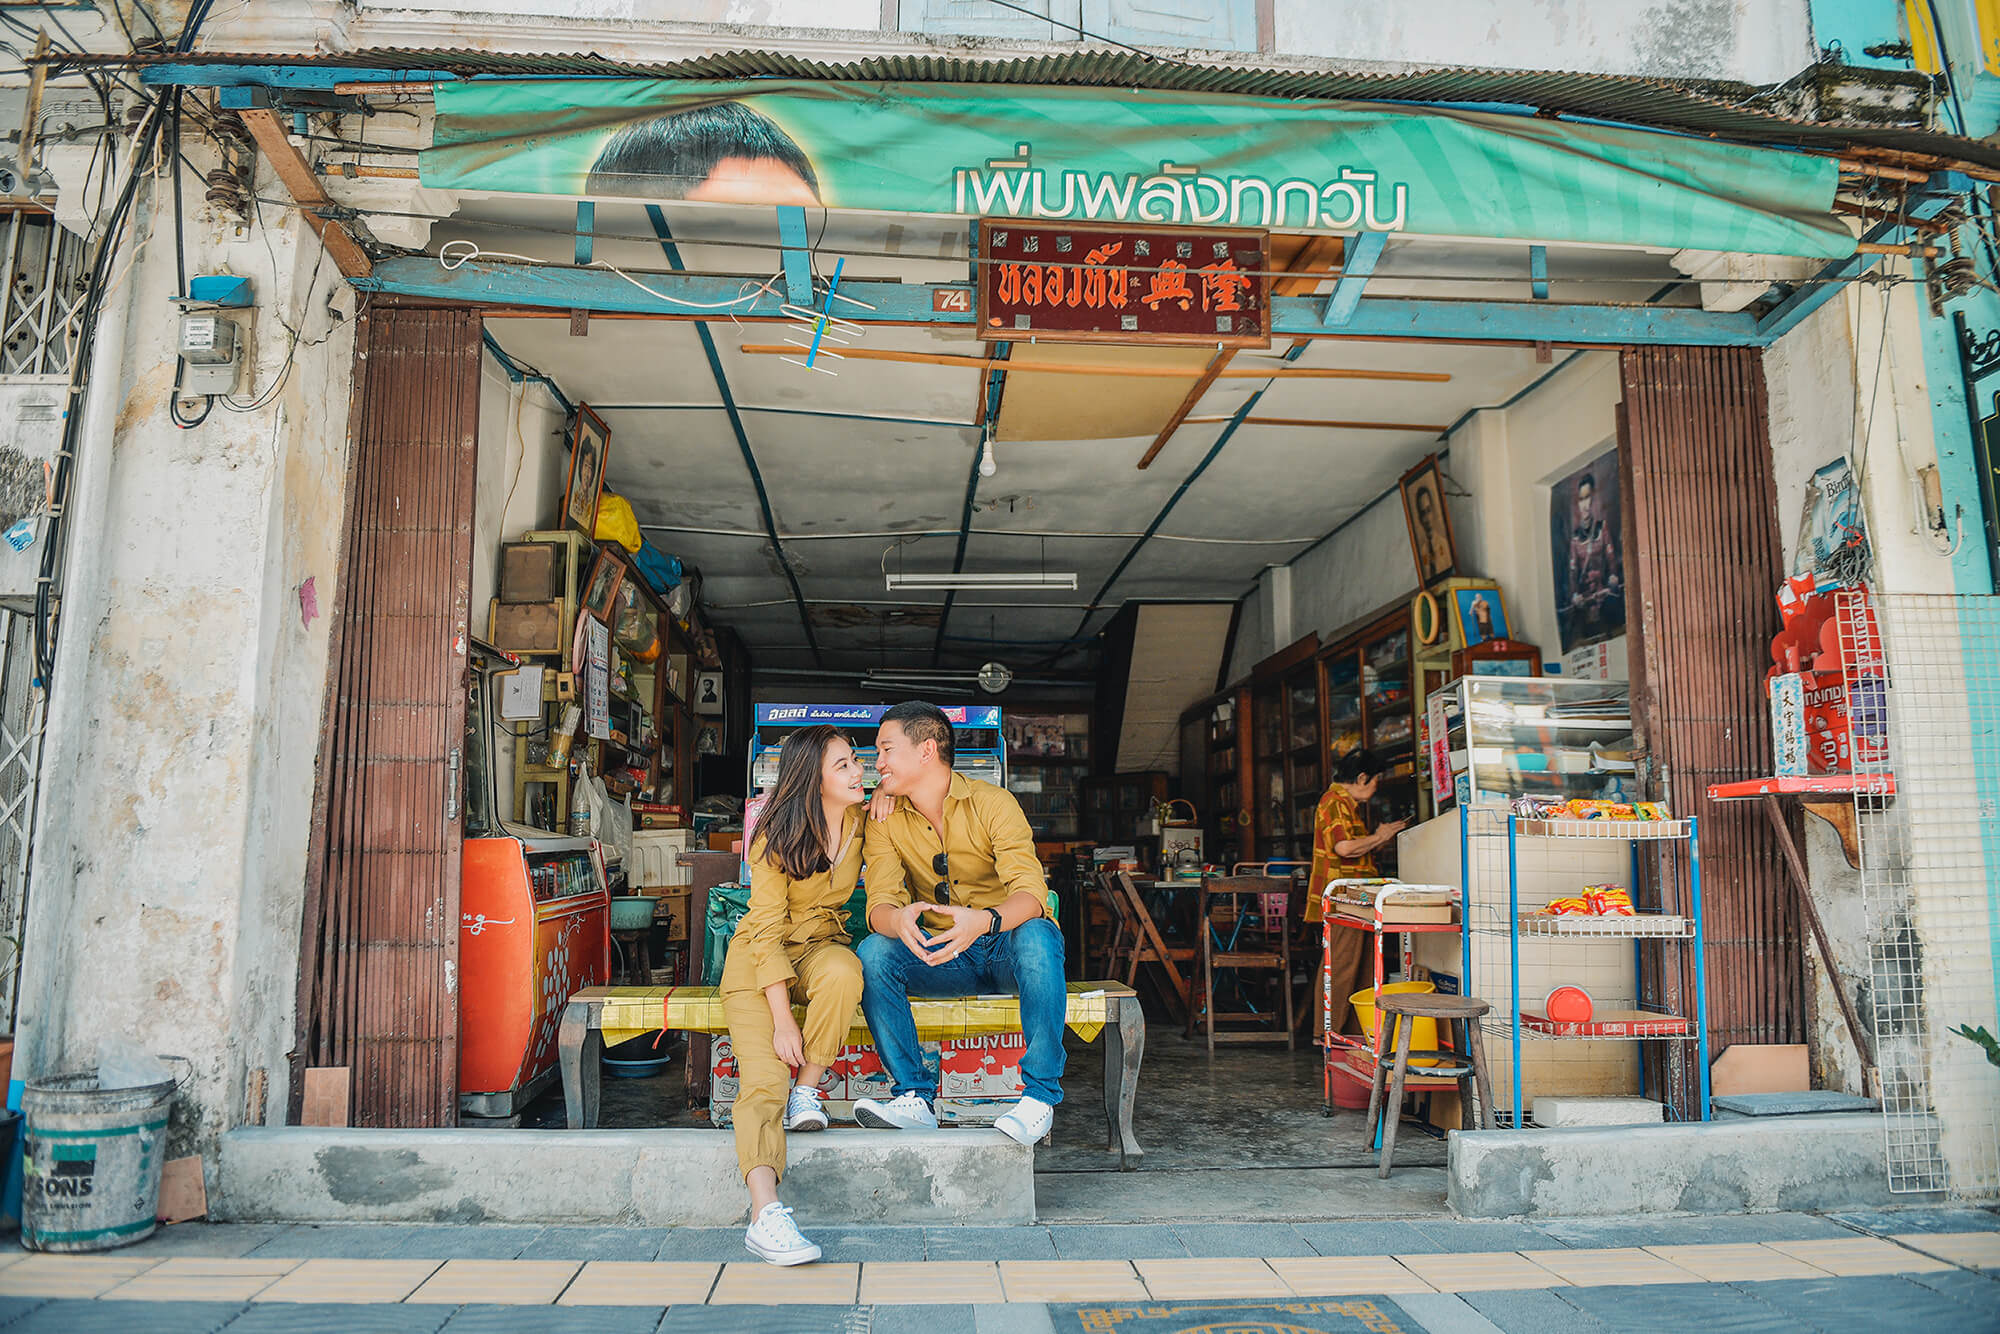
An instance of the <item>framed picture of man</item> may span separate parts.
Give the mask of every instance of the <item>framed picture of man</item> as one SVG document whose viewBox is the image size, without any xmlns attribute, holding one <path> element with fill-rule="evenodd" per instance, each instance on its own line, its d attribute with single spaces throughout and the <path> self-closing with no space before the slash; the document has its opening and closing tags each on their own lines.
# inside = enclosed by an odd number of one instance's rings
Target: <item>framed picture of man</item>
<svg viewBox="0 0 2000 1334">
<path fill-rule="evenodd" d="M 1452 589 L 1454 617 L 1459 641 L 1463 647 L 1470 648 L 1491 640 L 1506 640 L 1509 636 L 1509 622 L 1503 597 L 1498 585 L 1460 586 Z"/>
<path fill-rule="evenodd" d="M 1430 455 L 1401 477 L 1399 484 L 1420 585 L 1426 588 L 1455 573 L 1456 557 L 1450 517 L 1446 502 L 1442 475 L 1435 455 Z"/>
<path fill-rule="evenodd" d="M 1550 508 L 1552 571 L 1559 636 L 1563 653 L 1610 640 L 1626 632 L 1626 618 L 1617 450 L 1610 448 L 1551 487 Z"/>
<path fill-rule="evenodd" d="M 594 540 L 596 519 L 608 455 L 609 432 L 602 420 L 587 406 L 578 404 L 571 442 L 571 465 L 565 494 L 563 526 L 575 528 Z"/>
</svg>

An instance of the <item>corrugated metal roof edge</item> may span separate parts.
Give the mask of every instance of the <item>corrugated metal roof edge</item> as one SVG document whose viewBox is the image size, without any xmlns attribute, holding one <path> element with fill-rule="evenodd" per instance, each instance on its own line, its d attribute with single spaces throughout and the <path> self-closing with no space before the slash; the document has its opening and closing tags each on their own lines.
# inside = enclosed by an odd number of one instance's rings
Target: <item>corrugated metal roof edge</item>
<svg viewBox="0 0 2000 1334">
<path fill-rule="evenodd" d="M 342 52 L 272 53 L 213 52 L 61 57 L 60 68 L 112 65 L 279 66 L 299 64 L 460 75 L 560 75 L 678 79 L 783 78 L 1141 88 L 1226 95 L 1420 103 L 1517 104 L 1550 112 L 1757 143 L 1830 151 L 1860 146 L 2000 169 L 2000 146 L 1917 127 L 1837 121 L 1799 121 L 1746 106 L 1746 101 L 1801 95 L 1802 76 L 1774 89 L 1716 80 L 1677 80 L 1617 74 L 1432 67 L 1397 72 L 1293 70 L 1191 63 L 1128 52 L 1086 51 L 996 60 L 912 53 L 830 63 L 768 50 L 734 50 L 673 62 L 647 64 L 615 61 L 592 53 L 515 53 L 449 48 L 377 48 Z M 1923 91 L 1931 86 L 1925 76 L 1817 65 L 1801 74 Z"/>
</svg>

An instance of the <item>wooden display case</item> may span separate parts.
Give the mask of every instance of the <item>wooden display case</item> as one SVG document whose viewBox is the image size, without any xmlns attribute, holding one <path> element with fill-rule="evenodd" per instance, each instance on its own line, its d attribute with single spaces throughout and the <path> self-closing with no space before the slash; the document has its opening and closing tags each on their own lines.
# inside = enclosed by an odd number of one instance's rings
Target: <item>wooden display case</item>
<svg viewBox="0 0 2000 1334">
<path fill-rule="evenodd" d="M 1204 861 L 1224 867 L 1255 856 L 1255 840 L 1244 795 L 1250 788 L 1249 729 L 1238 724 L 1251 713 L 1248 689 L 1224 691 L 1191 707 L 1183 715 L 1183 792 L 1196 809 L 1205 832 L 1207 852 Z"/>
<path fill-rule="evenodd" d="M 1418 814 L 1420 754 L 1417 722 L 1418 692 L 1413 687 L 1412 639 L 1408 606 L 1400 606 L 1345 635 L 1322 655 L 1326 704 L 1321 792 L 1342 755 L 1363 745 L 1382 758 L 1389 767 L 1368 812 L 1370 827 L 1394 819 L 1414 820 Z M 1386 875 L 1395 873 L 1395 846 L 1391 842 L 1376 853 L 1377 868 Z M 1310 856 L 1310 819 L 1308 815 L 1306 850 Z"/>
<path fill-rule="evenodd" d="M 1086 839 L 1101 844 L 1126 844 L 1149 835 L 1154 808 L 1168 799 L 1168 775 L 1163 771 L 1138 772 L 1086 778 L 1080 784 L 1083 832 Z"/>
<path fill-rule="evenodd" d="M 1257 860 L 1309 861 L 1312 853 L 1313 816 L 1324 785 L 1322 666 L 1310 659 L 1283 676 L 1251 691 L 1253 725 L 1254 834 Z"/>
</svg>

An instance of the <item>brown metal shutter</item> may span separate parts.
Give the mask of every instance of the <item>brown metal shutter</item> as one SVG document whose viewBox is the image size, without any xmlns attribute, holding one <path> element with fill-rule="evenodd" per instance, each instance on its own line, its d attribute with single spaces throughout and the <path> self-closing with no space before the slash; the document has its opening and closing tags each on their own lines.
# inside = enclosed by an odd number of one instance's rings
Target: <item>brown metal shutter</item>
<svg viewBox="0 0 2000 1334">
<path fill-rule="evenodd" d="M 1649 756 L 1651 781 L 1679 814 L 1700 817 L 1711 1057 L 1732 1043 L 1804 1042 L 1803 959 L 1798 917 L 1771 826 L 1755 803 L 1710 803 L 1705 794 L 1710 783 L 1769 775 L 1772 759 L 1764 681 L 1771 639 L 1780 627 L 1774 595 L 1783 576 L 1761 356 L 1757 350 L 1655 347 L 1624 351 L 1620 448 L 1632 505 L 1626 561 L 1635 607 L 1633 674 L 1635 710 Z M 1650 1000 L 1692 998 L 1693 978 L 1661 972 L 1687 951 L 1642 951 Z M 1652 1076 L 1674 1085 L 1678 1106 L 1694 1109 L 1693 1062 L 1654 1060 Z M 1662 859 L 1669 877 L 1658 889 L 1677 899 L 1684 876 L 1671 859 Z"/>
<path fill-rule="evenodd" d="M 298 1002 L 300 1037 L 293 1059 L 292 1110 L 297 1117 L 305 1066 L 346 1066 L 352 1072 L 353 1124 L 361 1126 L 448 1126 L 457 1123 L 457 971 L 463 749 L 481 323 L 476 311 L 377 306 L 358 321 L 344 546 L 333 618 L 328 692 L 309 865 Z"/>
</svg>

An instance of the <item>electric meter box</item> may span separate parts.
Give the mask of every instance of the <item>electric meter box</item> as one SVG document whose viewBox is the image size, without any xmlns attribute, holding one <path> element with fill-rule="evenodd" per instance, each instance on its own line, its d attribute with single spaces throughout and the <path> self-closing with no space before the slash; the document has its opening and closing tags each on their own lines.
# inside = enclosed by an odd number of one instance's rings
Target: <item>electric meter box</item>
<svg viewBox="0 0 2000 1334">
<path fill-rule="evenodd" d="M 234 320 L 213 312 L 189 312 L 180 317 L 178 354 L 183 363 L 180 392 L 189 395 L 231 393 L 235 387 L 239 364 L 239 328 Z"/>
</svg>

